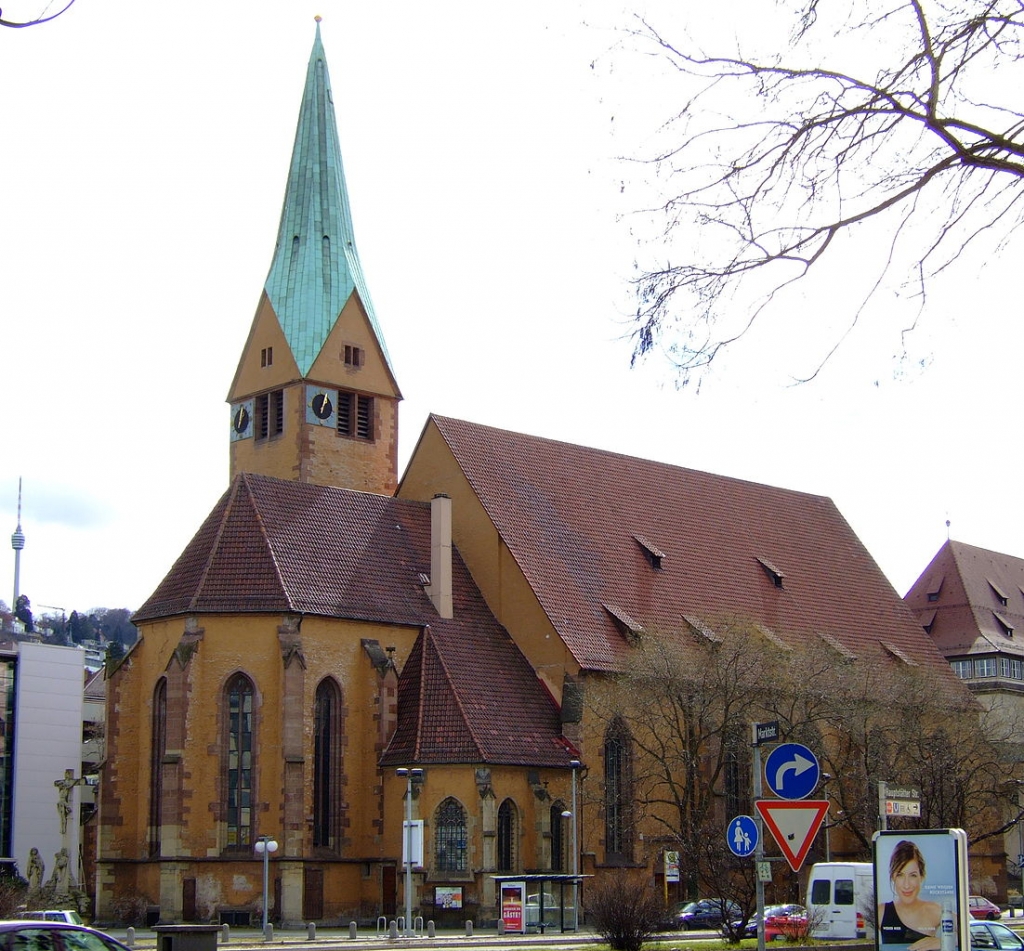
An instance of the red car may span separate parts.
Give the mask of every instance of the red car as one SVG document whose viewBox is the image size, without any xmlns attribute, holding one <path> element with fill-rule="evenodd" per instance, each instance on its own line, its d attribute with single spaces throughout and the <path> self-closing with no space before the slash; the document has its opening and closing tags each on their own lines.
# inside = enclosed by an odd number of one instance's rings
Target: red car
<svg viewBox="0 0 1024 951">
<path fill-rule="evenodd" d="M 969 897 L 969 910 L 972 917 L 976 919 L 989 920 L 996 920 L 1000 918 L 1002 913 L 1000 908 L 995 904 L 985 897 L 973 895 Z"/>
</svg>

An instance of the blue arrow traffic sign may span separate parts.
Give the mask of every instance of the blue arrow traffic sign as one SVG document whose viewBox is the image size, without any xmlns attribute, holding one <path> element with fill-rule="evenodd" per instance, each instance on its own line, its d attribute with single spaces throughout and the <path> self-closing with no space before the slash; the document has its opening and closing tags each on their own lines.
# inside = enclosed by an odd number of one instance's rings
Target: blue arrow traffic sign
<svg viewBox="0 0 1024 951">
<path fill-rule="evenodd" d="M 747 815 L 739 815 L 730 821 L 726 836 L 729 849 L 736 855 L 740 857 L 745 857 L 753 854 L 758 844 L 759 834 L 758 827 L 753 818 Z"/>
<path fill-rule="evenodd" d="M 765 779 L 768 786 L 775 795 L 785 800 L 797 800 L 804 799 L 812 793 L 819 782 L 820 770 L 816 756 L 805 745 L 794 743 L 785 743 L 774 748 L 768 756 L 765 763 Z"/>
</svg>

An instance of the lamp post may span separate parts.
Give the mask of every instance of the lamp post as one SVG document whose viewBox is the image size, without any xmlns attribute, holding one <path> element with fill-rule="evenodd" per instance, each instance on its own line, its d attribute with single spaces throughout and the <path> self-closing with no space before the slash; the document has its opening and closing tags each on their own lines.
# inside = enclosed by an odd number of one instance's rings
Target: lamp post
<svg viewBox="0 0 1024 951">
<path fill-rule="evenodd" d="M 263 857 L 263 904 L 262 927 L 266 939 L 268 926 L 268 894 L 269 872 L 269 855 L 277 851 L 279 846 L 277 841 L 270 835 L 260 835 L 254 845 L 255 852 Z"/>
<path fill-rule="evenodd" d="M 413 937 L 412 922 L 412 878 L 413 856 L 413 830 L 412 809 L 413 791 L 414 783 L 423 783 L 423 768 L 399 768 L 395 770 L 398 776 L 407 780 L 406 801 L 406 811 L 404 845 L 405 883 L 405 904 L 406 908 L 405 925 L 405 937 Z"/>
<path fill-rule="evenodd" d="M 579 884 L 578 880 L 579 868 L 578 821 L 577 788 L 577 774 L 581 764 L 580 760 L 574 758 L 570 763 L 572 774 L 571 792 L 572 800 L 572 831 L 573 853 L 572 869 L 573 879 L 573 932 L 578 934 L 579 916 L 578 908 L 579 904 Z"/>
</svg>

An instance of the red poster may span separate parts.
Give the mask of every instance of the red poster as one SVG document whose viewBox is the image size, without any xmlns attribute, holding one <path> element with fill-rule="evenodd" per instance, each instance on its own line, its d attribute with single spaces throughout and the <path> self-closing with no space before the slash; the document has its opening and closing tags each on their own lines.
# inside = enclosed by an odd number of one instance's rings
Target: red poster
<svg viewBox="0 0 1024 951">
<path fill-rule="evenodd" d="M 524 907 L 525 903 L 525 882 L 501 883 L 501 903 L 502 917 L 506 932 L 512 932 L 525 933 Z"/>
</svg>

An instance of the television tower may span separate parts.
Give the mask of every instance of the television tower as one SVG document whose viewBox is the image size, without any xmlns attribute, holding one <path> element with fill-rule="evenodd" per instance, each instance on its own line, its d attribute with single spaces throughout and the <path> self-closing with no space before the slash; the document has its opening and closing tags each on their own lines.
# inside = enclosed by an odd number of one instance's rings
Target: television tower
<svg viewBox="0 0 1024 951">
<path fill-rule="evenodd" d="M 11 606 L 12 613 L 16 608 L 18 599 L 20 595 L 20 559 L 21 551 L 25 546 L 26 540 L 21 525 L 22 480 L 19 476 L 18 509 L 17 527 L 11 538 L 11 542 L 15 555 L 14 582 L 14 596 Z"/>
</svg>

